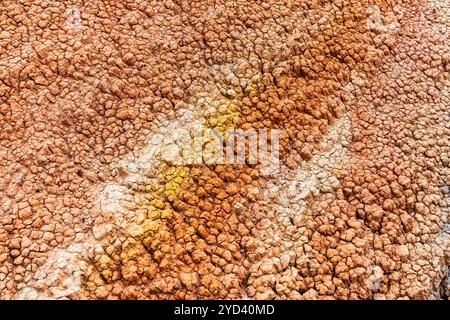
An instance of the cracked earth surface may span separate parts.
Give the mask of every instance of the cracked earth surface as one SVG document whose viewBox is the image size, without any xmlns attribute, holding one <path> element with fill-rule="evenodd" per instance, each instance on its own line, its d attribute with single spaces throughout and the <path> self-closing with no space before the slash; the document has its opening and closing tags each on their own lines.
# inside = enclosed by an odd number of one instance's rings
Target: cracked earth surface
<svg viewBox="0 0 450 320">
<path fill-rule="evenodd" d="M 379 0 L 194 1 L 172 0 L 98 1 L 3 0 L 0 6 L 0 239 L 0 299 L 449 299 L 449 249 L 450 59 L 450 3 L 446 1 Z M 279 170 L 267 174 L 262 164 L 177 163 L 170 161 L 172 140 L 180 130 L 200 127 L 225 132 L 230 129 L 279 130 Z"/>
</svg>

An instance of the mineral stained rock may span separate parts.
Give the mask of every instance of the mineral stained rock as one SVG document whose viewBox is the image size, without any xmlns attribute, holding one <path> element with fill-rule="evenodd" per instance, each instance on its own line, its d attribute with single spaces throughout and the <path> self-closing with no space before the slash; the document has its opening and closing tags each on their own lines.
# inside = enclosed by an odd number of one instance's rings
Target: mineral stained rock
<svg viewBox="0 0 450 320">
<path fill-rule="evenodd" d="M 180 0 L 21 0 L 2 0 L 0 12 L 0 299 L 449 299 L 449 293 L 450 120 L 450 2 L 446 0 L 264 0 L 260 1 Z M 267 163 L 252 162 L 248 153 L 241 162 L 218 161 L 233 132 L 267 133 L 265 142 L 277 170 L 267 170 Z M 265 144 L 245 139 L 244 149 Z M 181 156 L 180 143 L 193 153 Z M 231 150 L 233 155 L 239 154 L 237 141 Z M 202 132 L 199 142 L 189 138 Z"/>
</svg>

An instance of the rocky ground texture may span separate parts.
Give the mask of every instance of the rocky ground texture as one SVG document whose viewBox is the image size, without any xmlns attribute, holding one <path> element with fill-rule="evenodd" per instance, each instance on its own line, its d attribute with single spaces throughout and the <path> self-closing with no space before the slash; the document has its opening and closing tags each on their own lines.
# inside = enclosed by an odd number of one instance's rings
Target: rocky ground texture
<svg viewBox="0 0 450 320">
<path fill-rule="evenodd" d="M 446 0 L 265 0 L 261 1 L 175 0 L 91 0 L 87 1 L 3 0 L 0 5 L 0 244 L 0 299 L 448 299 L 450 295 L 449 269 L 450 147 L 450 2 Z M 167 161 L 168 145 L 177 130 L 200 126 L 224 132 L 229 129 L 277 129 L 280 133 L 280 170 L 267 174 L 261 164 L 181 164 Z"/>
</svg>

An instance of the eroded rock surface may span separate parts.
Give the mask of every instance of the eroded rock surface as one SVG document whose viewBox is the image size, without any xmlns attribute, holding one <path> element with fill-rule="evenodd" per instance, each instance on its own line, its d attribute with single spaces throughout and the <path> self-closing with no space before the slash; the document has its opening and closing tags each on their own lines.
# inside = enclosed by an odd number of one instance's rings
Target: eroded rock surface
<svg viewBox="0 0 450 320">
<path fill-rule="evenodd" d="M 241 299 L 447 299 L 449 295 L 449 212 L 450 3 L 446 1 L 379 0 L 365 1 L 253 1 L 107 1 L 3 0 L 0 7 L 0 231 L 0 299 Z M 227 134 L 229 130 L 279 130 L 279 170 L 267 173 L 262 164 L 176 163 L 177 149 L 173 148 L 174 137 L 199 129 Z M 275 145 L 275 137 L 269 137 L 269 145 Z"/>
</svg>

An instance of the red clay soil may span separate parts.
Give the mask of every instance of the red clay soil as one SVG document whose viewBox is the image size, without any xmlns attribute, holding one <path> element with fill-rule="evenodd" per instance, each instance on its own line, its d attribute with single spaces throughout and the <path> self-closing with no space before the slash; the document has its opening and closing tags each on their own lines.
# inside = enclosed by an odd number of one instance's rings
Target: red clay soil
<svg viewBox="0 0 450 320">
<path fill-rule="evenodd" d="M 0 245 L 0 299 L 70 298 L 83 299 L 448 299 L 449 234 L 448 213 L 449 209 L 450 4 L 445 1 L 382 0 L 364 1 L 319 0 L 247 1 L 137 1 L 85 1 L 3 0 L 0 6 Z M 280 172 L 264 175 L 260 164 L 174 164 L 158 157 L 157 149 L 163 147 L 176 129 L 192 126 L 197 120 L 220 131 L 232 128 L 280 130 Z"/>
</svg>

